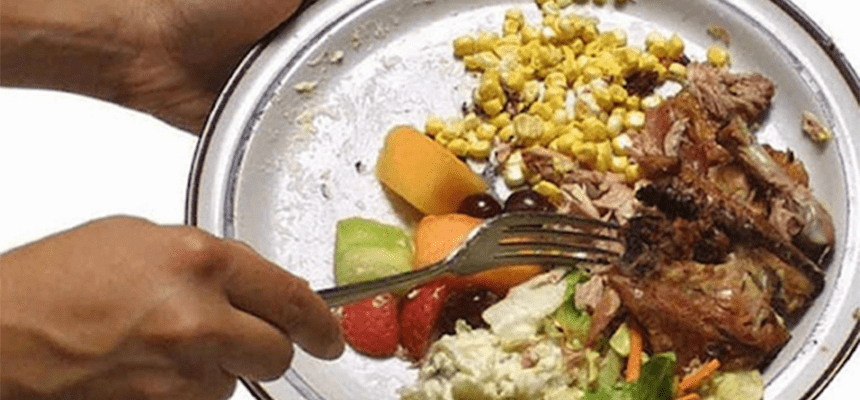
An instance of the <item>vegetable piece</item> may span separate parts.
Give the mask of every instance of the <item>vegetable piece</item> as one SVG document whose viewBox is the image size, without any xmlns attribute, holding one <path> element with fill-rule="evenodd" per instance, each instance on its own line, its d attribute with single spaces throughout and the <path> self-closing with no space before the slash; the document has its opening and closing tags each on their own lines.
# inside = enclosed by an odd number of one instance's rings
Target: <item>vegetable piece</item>
<svg viewBox="0 0 860 400">
<path fill-rule="evenodd" d="M 359 218 L 351 218 L 340 221 L 337 226 L 337 231 L 335 257 L 335 272 L 337 283 L 341 285 L 379 278 L 390 275 L 411 270 L 413 252 L 412 241 L 402 229 L 371 220 Z"/>
<path fill-rule="evenodd" d="M 409 127 L 397 127 L 388 136 L 377 163 L 377 176 L 383 184 L 419 210 L 427 214 L 445 214 L 455 212 L 461 203 L 467 196 L 486 191 L 486 183 L 453 154 L 438 143 L 421 133 Z"/>
<path fill-rule="evenodd" d="M 567 286 L 563 304 L 557 309 L 553 315 L 554 320 L 564 333 L 564 336 L 570 341 L 576 340 L 581 345 L 585 343 L 591 326 L 591 316 L 586 312 L 576 308 L 574 299 L 577 284 L 587 281 L 590 278 L 588 273 L 578 269 L 570 272 L 566 277 Z"/>
<path fill-rule="evenodd" d="M 414 268 L 421 268 L 440 261 L 446 257 L 465 239 L 469 232 L 480 224 L 482 220 L 461 214 L 447 214 L 443 215 L 427 215 L 418 224 L 414 232 L 415 246 Z M 501 296 L 505 295 L 510 288 L 523 282 L 543 272 L 543 268 L 539 266 L 515 266 L 496 269 L 473 275 L 467 279 L 474 284 L 488 289 Z"/>
<path fill-rule="evenodd" d="M 641 374 L 643 346 L 643 340 L 642 335 L 638 328 L 634 326 L 629 326 L 630 340 L 630 353 L 628 357 L 625 377 L 627 382 L 633 382 L 639 379 Z"/>
<path fill-rule="evenodd" d="M 614 351 L 623 357 L 628 357 L 630 353 L 631 339 L 630 329 L 626 323 L 622 323 L 609 339 L 609 344 Z"/>
<path fill-rule="evenodd" d="M 684 377 L 678 385 L 678 392 L 683 393 L 698 387 L 702 382 L 714 374 L 720 368 L 720 363 L 718 359 L 712 359 L 701 368 L 694 373 Z"/>
<path fill-rule="evenodd" d="M 757 400 L 762 398 L 764 393 L 764 383 L 761 374 L 758 370 L 751 370 L 747 371 L 725 372 L 718 372 L 711 381 L 700 390 L 705 400 Z"/>
<path fill-rule="evenodd" d="M 653 356 L 642 367 L 640 379 L 632 383 L 613 384 L 609 385 L 601 384 L 596 388 L 586 393 L 580 400 L 672 400 L 673 386 L 673 372 L 675 365 L 675 357 L 673 353 L 661 353 Z"/>
<path fill-rule="evenodd" d="M 676 399 L 677 400 L 699 400 L 702 398 L 696 393 L 691 393 L 686 395 L 685 395 Z"/>
</svg>

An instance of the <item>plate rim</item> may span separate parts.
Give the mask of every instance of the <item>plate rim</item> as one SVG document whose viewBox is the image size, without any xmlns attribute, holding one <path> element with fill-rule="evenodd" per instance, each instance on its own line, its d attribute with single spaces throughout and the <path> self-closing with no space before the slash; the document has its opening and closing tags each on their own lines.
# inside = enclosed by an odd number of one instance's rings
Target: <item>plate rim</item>
<svg viewBox="0 0 860 400">
<path fill-rule="evenodd" d="M 325 0 L 303 0 L 295 14 L 255 43 L 249 50 L 237 66 L 215 100 L 202 129 L 193 155 L 186 188 L 184 224 L 198 227 L 199 217 L 200 192 L 204 166 L 215 131 L 230 99 L 266 47 L 293 24 L 308 9 L 318 3 L 325 3 Z M 805 12 L 790 0 L 768 0 L 798 24 L 827 56 L 846 84 L 858 107 L 860 107 L 860 76 L 828 34 Z M 860 320 L 856 320 L 845 342 L 819 377 L 799 399 L 808 400 L 817 398 L 825 389 L 860 346 Z M 276 400 L 263 385 L 255 381 L 240 377 L 239 380 L 257 400 Z M 364 0 L 359 3 L 367 3 L 375 0 Z"/>
</svg>

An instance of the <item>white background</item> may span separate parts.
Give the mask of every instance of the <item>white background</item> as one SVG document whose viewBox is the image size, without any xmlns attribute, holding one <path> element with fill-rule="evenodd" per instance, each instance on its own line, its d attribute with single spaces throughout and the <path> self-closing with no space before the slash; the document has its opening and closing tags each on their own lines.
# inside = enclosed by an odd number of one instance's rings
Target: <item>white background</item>
<svg viewBox="0 0 860 400">
<path fill-rule="evenodd" d="M 0 89 L 0 222 L 0 252 L 98 217 L 116 214 L 141 216 L 166 225 L 183 223 L 185 194 L 188 173 L 197 138 L 150 117 L 109 104 L 74 95 L 39 91 Z M 794 0 L 829 34 L 855 67 L 860 67 L 860 43 L 856 7 L 852 1 L 826 0 Z M 819 399 L 828 400 L 856 398 L 860 388 L 860 355 L 855 354 Z M 247 400 L 252 398 L 241 386 L 232 400 Z"/>
</svg>

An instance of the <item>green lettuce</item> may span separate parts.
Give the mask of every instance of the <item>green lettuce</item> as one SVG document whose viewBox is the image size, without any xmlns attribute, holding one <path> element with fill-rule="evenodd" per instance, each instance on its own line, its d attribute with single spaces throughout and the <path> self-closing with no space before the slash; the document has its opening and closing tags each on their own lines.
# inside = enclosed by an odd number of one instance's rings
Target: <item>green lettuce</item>
<svg viewBox="0 0 860 400">
<path fill-rule="evenodd" d="M 676 359 L 674 353 L 663 353 L 652 356 L 642 367 L 640 378 L 634 383 L 617 383 L 602 381 L 598 381 L 598 387 L 586 393 L 582 400 L 671 400 L 673 395 L 673 376 Z"/>
</svg>

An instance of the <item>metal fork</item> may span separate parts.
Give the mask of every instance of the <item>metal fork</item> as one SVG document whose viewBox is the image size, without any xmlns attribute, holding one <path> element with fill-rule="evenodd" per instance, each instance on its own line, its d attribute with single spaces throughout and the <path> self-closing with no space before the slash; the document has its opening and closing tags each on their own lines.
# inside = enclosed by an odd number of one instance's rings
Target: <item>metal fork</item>
<svg viewBox="0 0 860 400">
<path fill-rule="evenodd" d="M 466 240 L 445 259 L 422 269 L 373 280 L 325 289 L 317 292 L 332 307 L 362 300 L 381 293 L 403 290 L 425 283 L 443 274 L 468 275 L 500 267 L 518 265 L 531 265 L 574 266 L 581 264 L 609 264 L 619 257 L 621 240 L 616 237 L 617 225 L 605 221 L 555 213 L 537 212 L 515 212 L 501 215 L 487 220 L 471 231 Z"/>
</svg>

